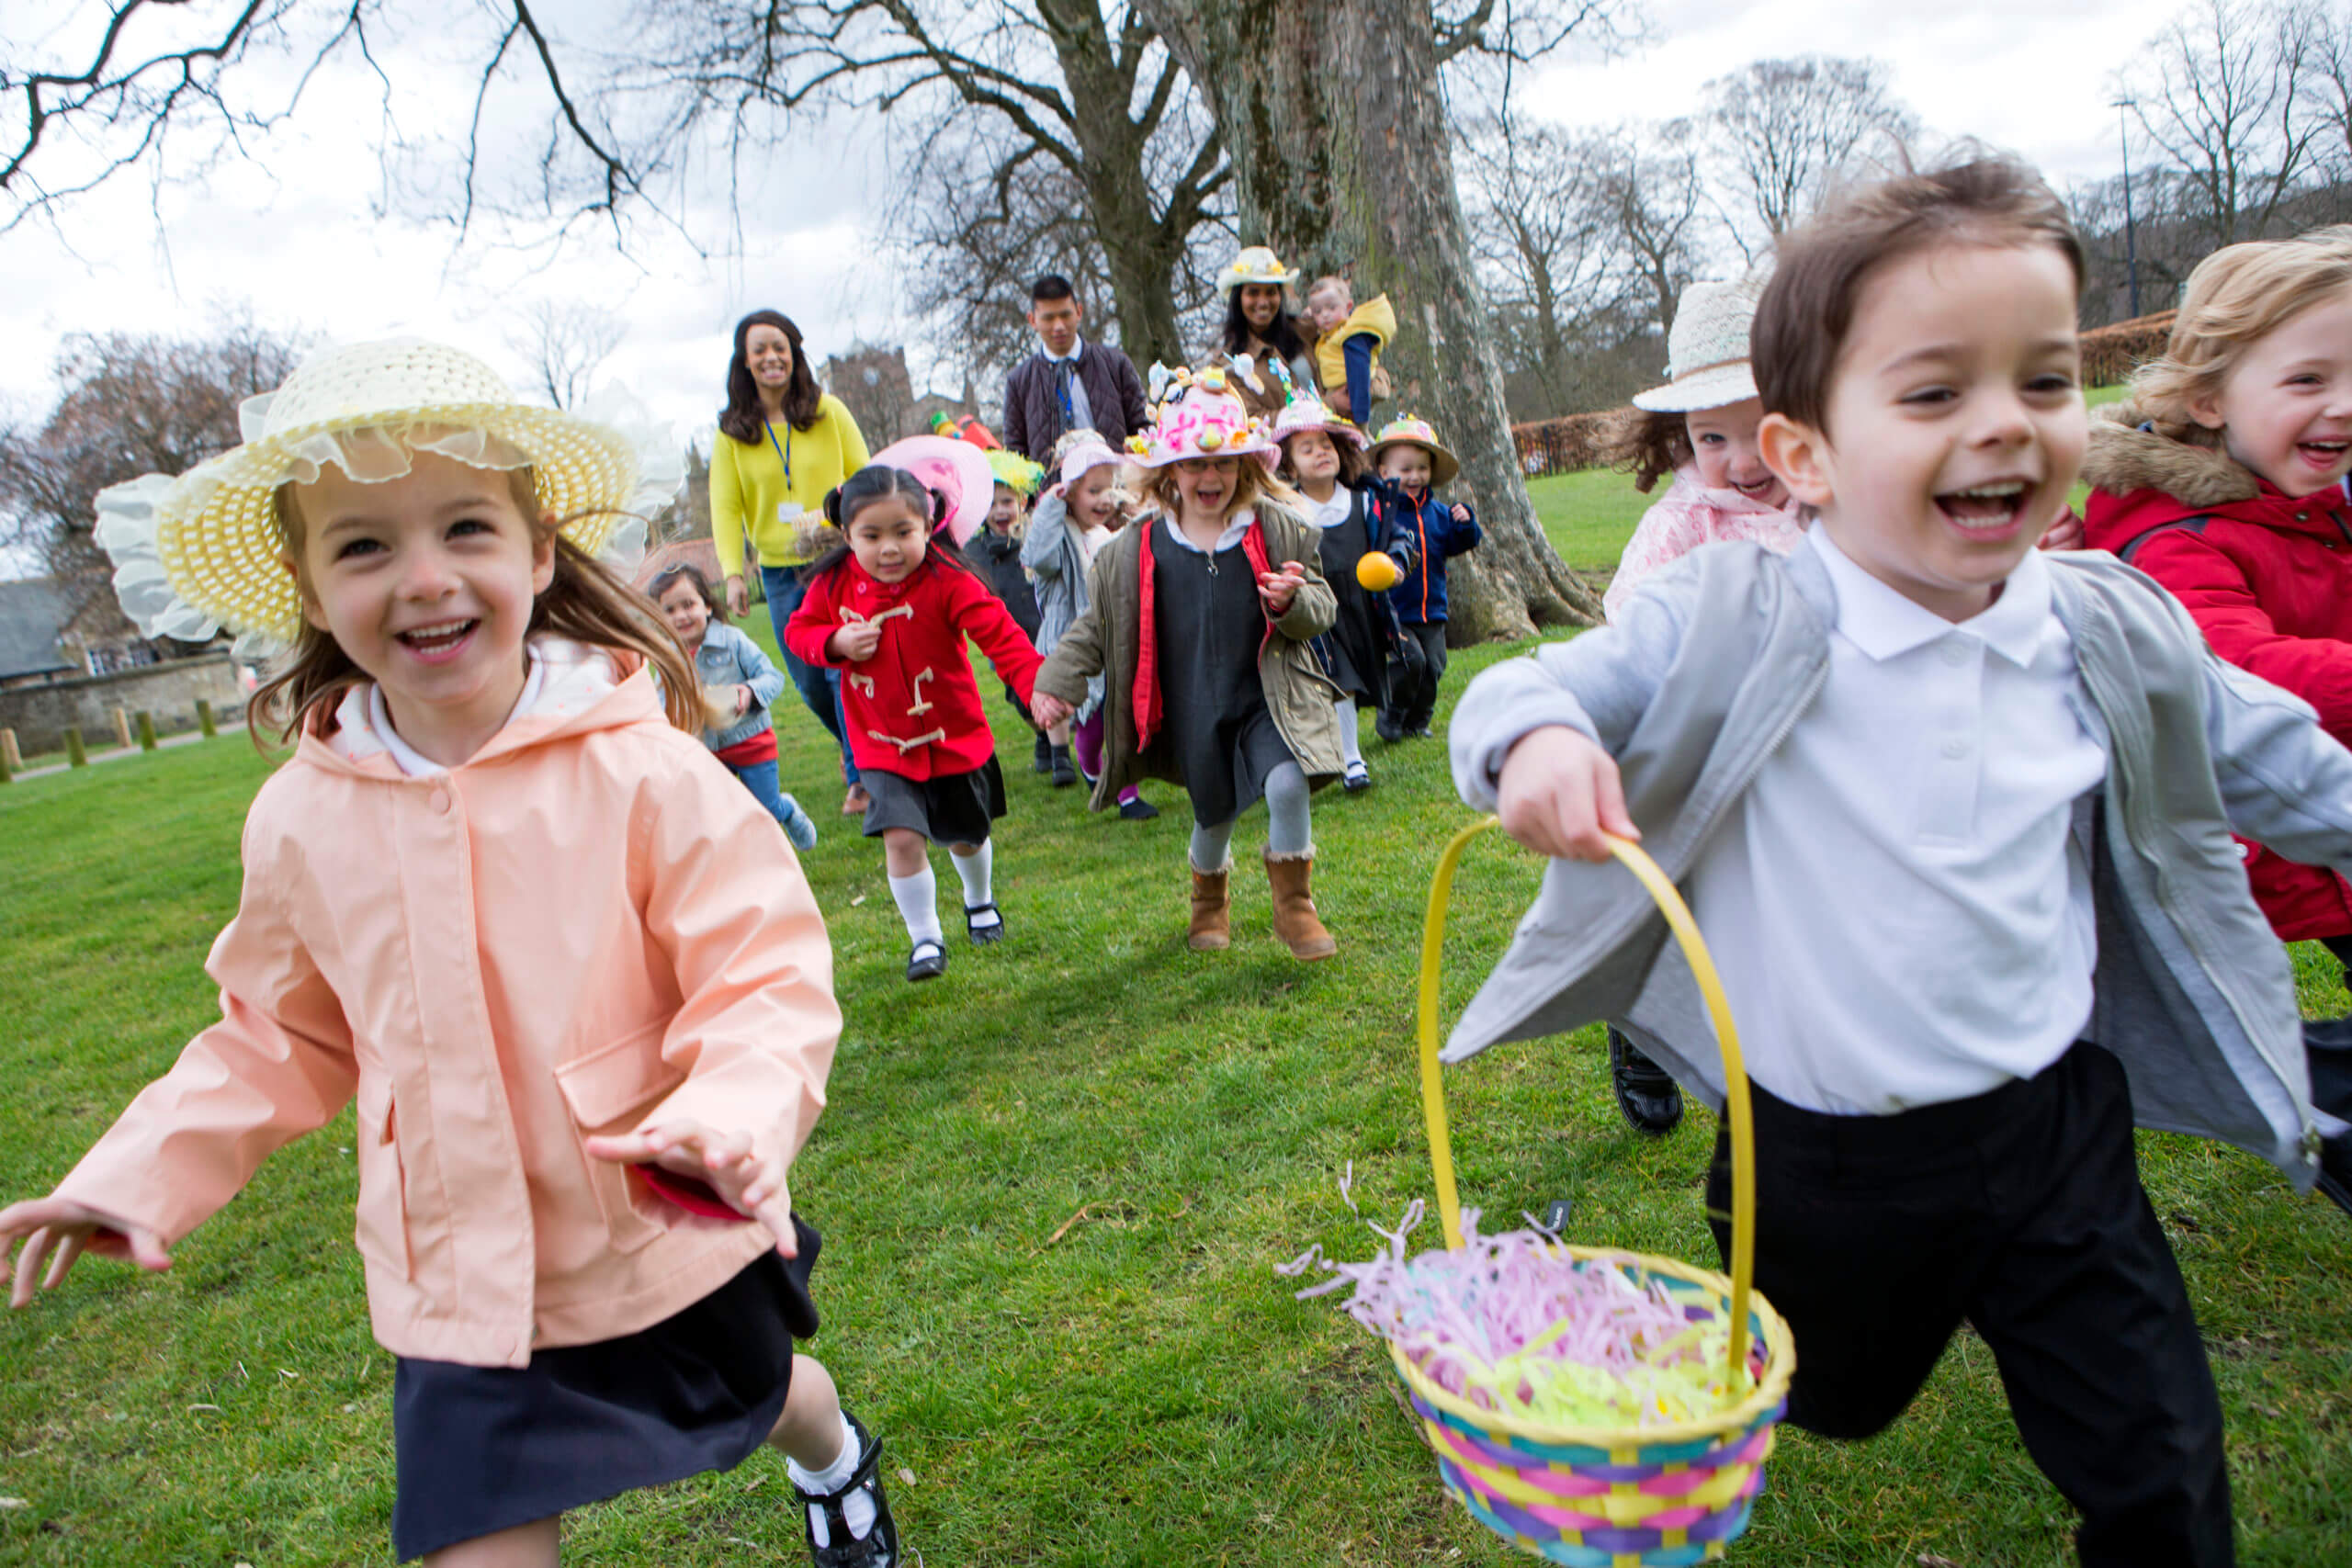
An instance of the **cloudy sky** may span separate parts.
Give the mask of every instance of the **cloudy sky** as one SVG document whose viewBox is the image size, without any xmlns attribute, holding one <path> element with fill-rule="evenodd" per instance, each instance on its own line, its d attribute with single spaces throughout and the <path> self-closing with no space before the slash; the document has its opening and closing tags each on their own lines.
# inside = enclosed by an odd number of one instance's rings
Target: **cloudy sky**
<svg viewBox="0 0 2352 1568">
<path fill-rule="evenodd" d="M 373 148 L 390 129 L 416 152 L 395 175 L 410 179 L 447 166 L 448 127 L 461 124 L 471 98 L 459 64 L 477 45 L 457 25 L 430 40 L 392 40 L 385 60 L 401 91 L 387 110 L 379 85 L 349 58 L 322 73 L 290 122 L 249 142 L 253 155 L 155 188 L 139 176 L 118 181 L 64 209 L 53 226 L 24 225 L 0 242 L 8 308 L 0 317 L 0 408 L 37 415 L 53 395 L 49 368 L 62 335 L 77 330 L 192 331 L 220 310 L 247 309 L 260 323 L 344 339 L 413 332 L 465 344 L 522 380 L 526 362 L 510 345 L 519 312 L 540 299 L 582 300 L 625 318 L 628 335 L 605 367 L 684 434 L 707 422 L 719 400 L 730 323 L 746 309 L 773 304 L 797 319 L 816 356 L 903 335 L 893 294 L 859 237 L 888 162 L 880 146 L 835 128 L 809 131 L 749 173 L 739 236 L 728 232 L 719 175 L 690 182 L 687 235 L 637 224 L 626 257 L 593 225 L 553 247 L 521 247 L 526 236 L 486 223 L 461 247 L 451 227 L 418 220 L 414 197 L 390 185 Z M 2027 155 L 2061 180 L 2111 169 L 2118 135 L 2107 80 L 2162 22 L 2164 10 L 2120 0 L 1650 0 L 1655 43 L 1627 60 L 1562 62 L 1525 84 L 1538 112 L 1576 124 L 1674 116 L 1694 109 L 1702 84 L 1757 58 L 1811 51 L 1874 55 L 1891 64 L 1896 91 L 1936 131 L 1973 136 Z M 85 52 L 96 5 L 0 7 L 0 48 L 19 62 L 65 60 Z M 521 80 L 492 102 L 488 123 L 527 158 L 526 133 L 545 106 Z M 620 0 L 569 0 L 548 19 L 582 37 Z M 214 27 L 223 0 L 199 0 Z"/>
</svg>

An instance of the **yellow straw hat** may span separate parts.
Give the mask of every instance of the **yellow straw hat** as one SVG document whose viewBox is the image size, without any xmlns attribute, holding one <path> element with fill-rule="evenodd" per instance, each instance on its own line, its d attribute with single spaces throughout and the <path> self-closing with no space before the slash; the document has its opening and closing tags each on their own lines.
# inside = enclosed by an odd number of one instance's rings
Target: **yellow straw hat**
<svg viewBox="0 0 2352 1568">
<path fill-rule="evenodd" d="M 635 411 L 611 409 L 619 418 L 594 419 L 522 402 L 489 365 L 453 347 L 410 339 L 358 344 L 323 351 L 303 363 L 277 390 L 247 400 L 239 412 L 244 444 L 179 476 L 150 475 L 99 492 L 96 537 L 115 561 L 117 596 L 143 634 L 202 642 L 224 626 L 239 633 L 239 652 L 260 655 L 292 644 L 303 623 L 296 585 L 285 569 L 274 494 L 282 484 L 312 482 L 328 463 L 362 483 L 405 477 L 414 454 L 425 451 L 491 470 L 530 467 L 542 516 L 571 519 L 561 531 L 578 547 L 626 570 L 643 549 L 644 520 L 674 498 L 683 476 L 683 456 Z"/>
</svg>

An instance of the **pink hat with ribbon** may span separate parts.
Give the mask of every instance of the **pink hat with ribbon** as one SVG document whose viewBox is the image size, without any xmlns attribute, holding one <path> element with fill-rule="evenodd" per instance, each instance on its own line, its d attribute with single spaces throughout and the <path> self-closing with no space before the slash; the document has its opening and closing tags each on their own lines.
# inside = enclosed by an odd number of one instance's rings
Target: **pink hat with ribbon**
<svg viewBox="0 0 2352 1568">
<path fill-rule="evenodd" d="M 1128 437 L 1127 450 L 1133 461 L 1148 469 L 1188 459 L 1213 459 L 1253 456 L 1271 471 L 1279 460 L 1278 446 L 1231 389 L 1225 368 L 1164 370 L 1154 367 L 1155 387 L 1166 377 L 1167 396 L 1151 410 L 1152 423 L 1148 431 Z"/>
<path fill-rule="evenodd" d="M 993 503 L 996 477 L 984 449 L 960 439 L 923 435 L 904 438 L 872 455 L 872 463 L 905 469 L 946 499 L 947 512 L 944 525 L 959 547 L 967 542 L 982 526 Z"/>
</svg>

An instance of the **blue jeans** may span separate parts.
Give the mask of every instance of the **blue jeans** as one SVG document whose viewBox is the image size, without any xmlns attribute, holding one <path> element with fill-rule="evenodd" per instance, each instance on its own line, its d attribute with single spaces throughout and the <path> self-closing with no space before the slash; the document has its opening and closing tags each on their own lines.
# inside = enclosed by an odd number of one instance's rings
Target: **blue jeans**
<svg viewBox="0 0 2352 1568">
<path fill-rule="evenodd" d="M 832 736 L 840 746 L 845 782 L 855 786 L 860 774 L 851 753 L 839 696 L 840 671 L 808 664 L 792 654 L 785 639 L 785 627 L 806 593 L 803 568 L 768 566 L 763 563 L 758 569 L 775 639 L 788 672 L 808 708 Z"/>
<path fill-rule="evenodd" d="M 780 824 L 788 822 L 791 813 L 780 791 L 778 761 L 772 760 L 746 766 L 724 763 Z"/>
</svg>

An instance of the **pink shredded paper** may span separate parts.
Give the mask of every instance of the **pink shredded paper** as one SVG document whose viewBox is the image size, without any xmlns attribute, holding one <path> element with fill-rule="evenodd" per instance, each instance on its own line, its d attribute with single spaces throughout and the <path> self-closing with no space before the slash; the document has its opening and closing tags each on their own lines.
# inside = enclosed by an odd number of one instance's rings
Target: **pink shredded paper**
<svg viewBox="0 0 2352 1568">
<path fill-rule="evenodd" d="M 1537 1226 L 1490 1235 L 1477 1234 L 1477 1210 L 1462 1210 L 1463 1248 L 1407 1255 L 1407 1237 L 1424 1216 L 1424 1204 L 1416 1199 L 1394 1232 L 1366 1222 L 1385 1246 L 1362 1264 L 1330 1260 L 1316 1247 L 1276 1270 L 1295 1278 L 1318 1267 L 1333 1276 L 1297 1292 L 1300 1300 L 1355 1286 L 1342 1308 L 1373 1334 L 1396 1344 L 1433 1382 L 1474 1406 L 1551 1427 L 1645 1427 L 1707 1418 L 1741 1397 L 1727 1380 L 1728 1317 L 1720 1311 L 1676 1296 L 1657 1280 L 1639 1285 L 1610 1259 L 1573 1259 L 1560 1251 L 1560 1237 Z"/>
</svg>

